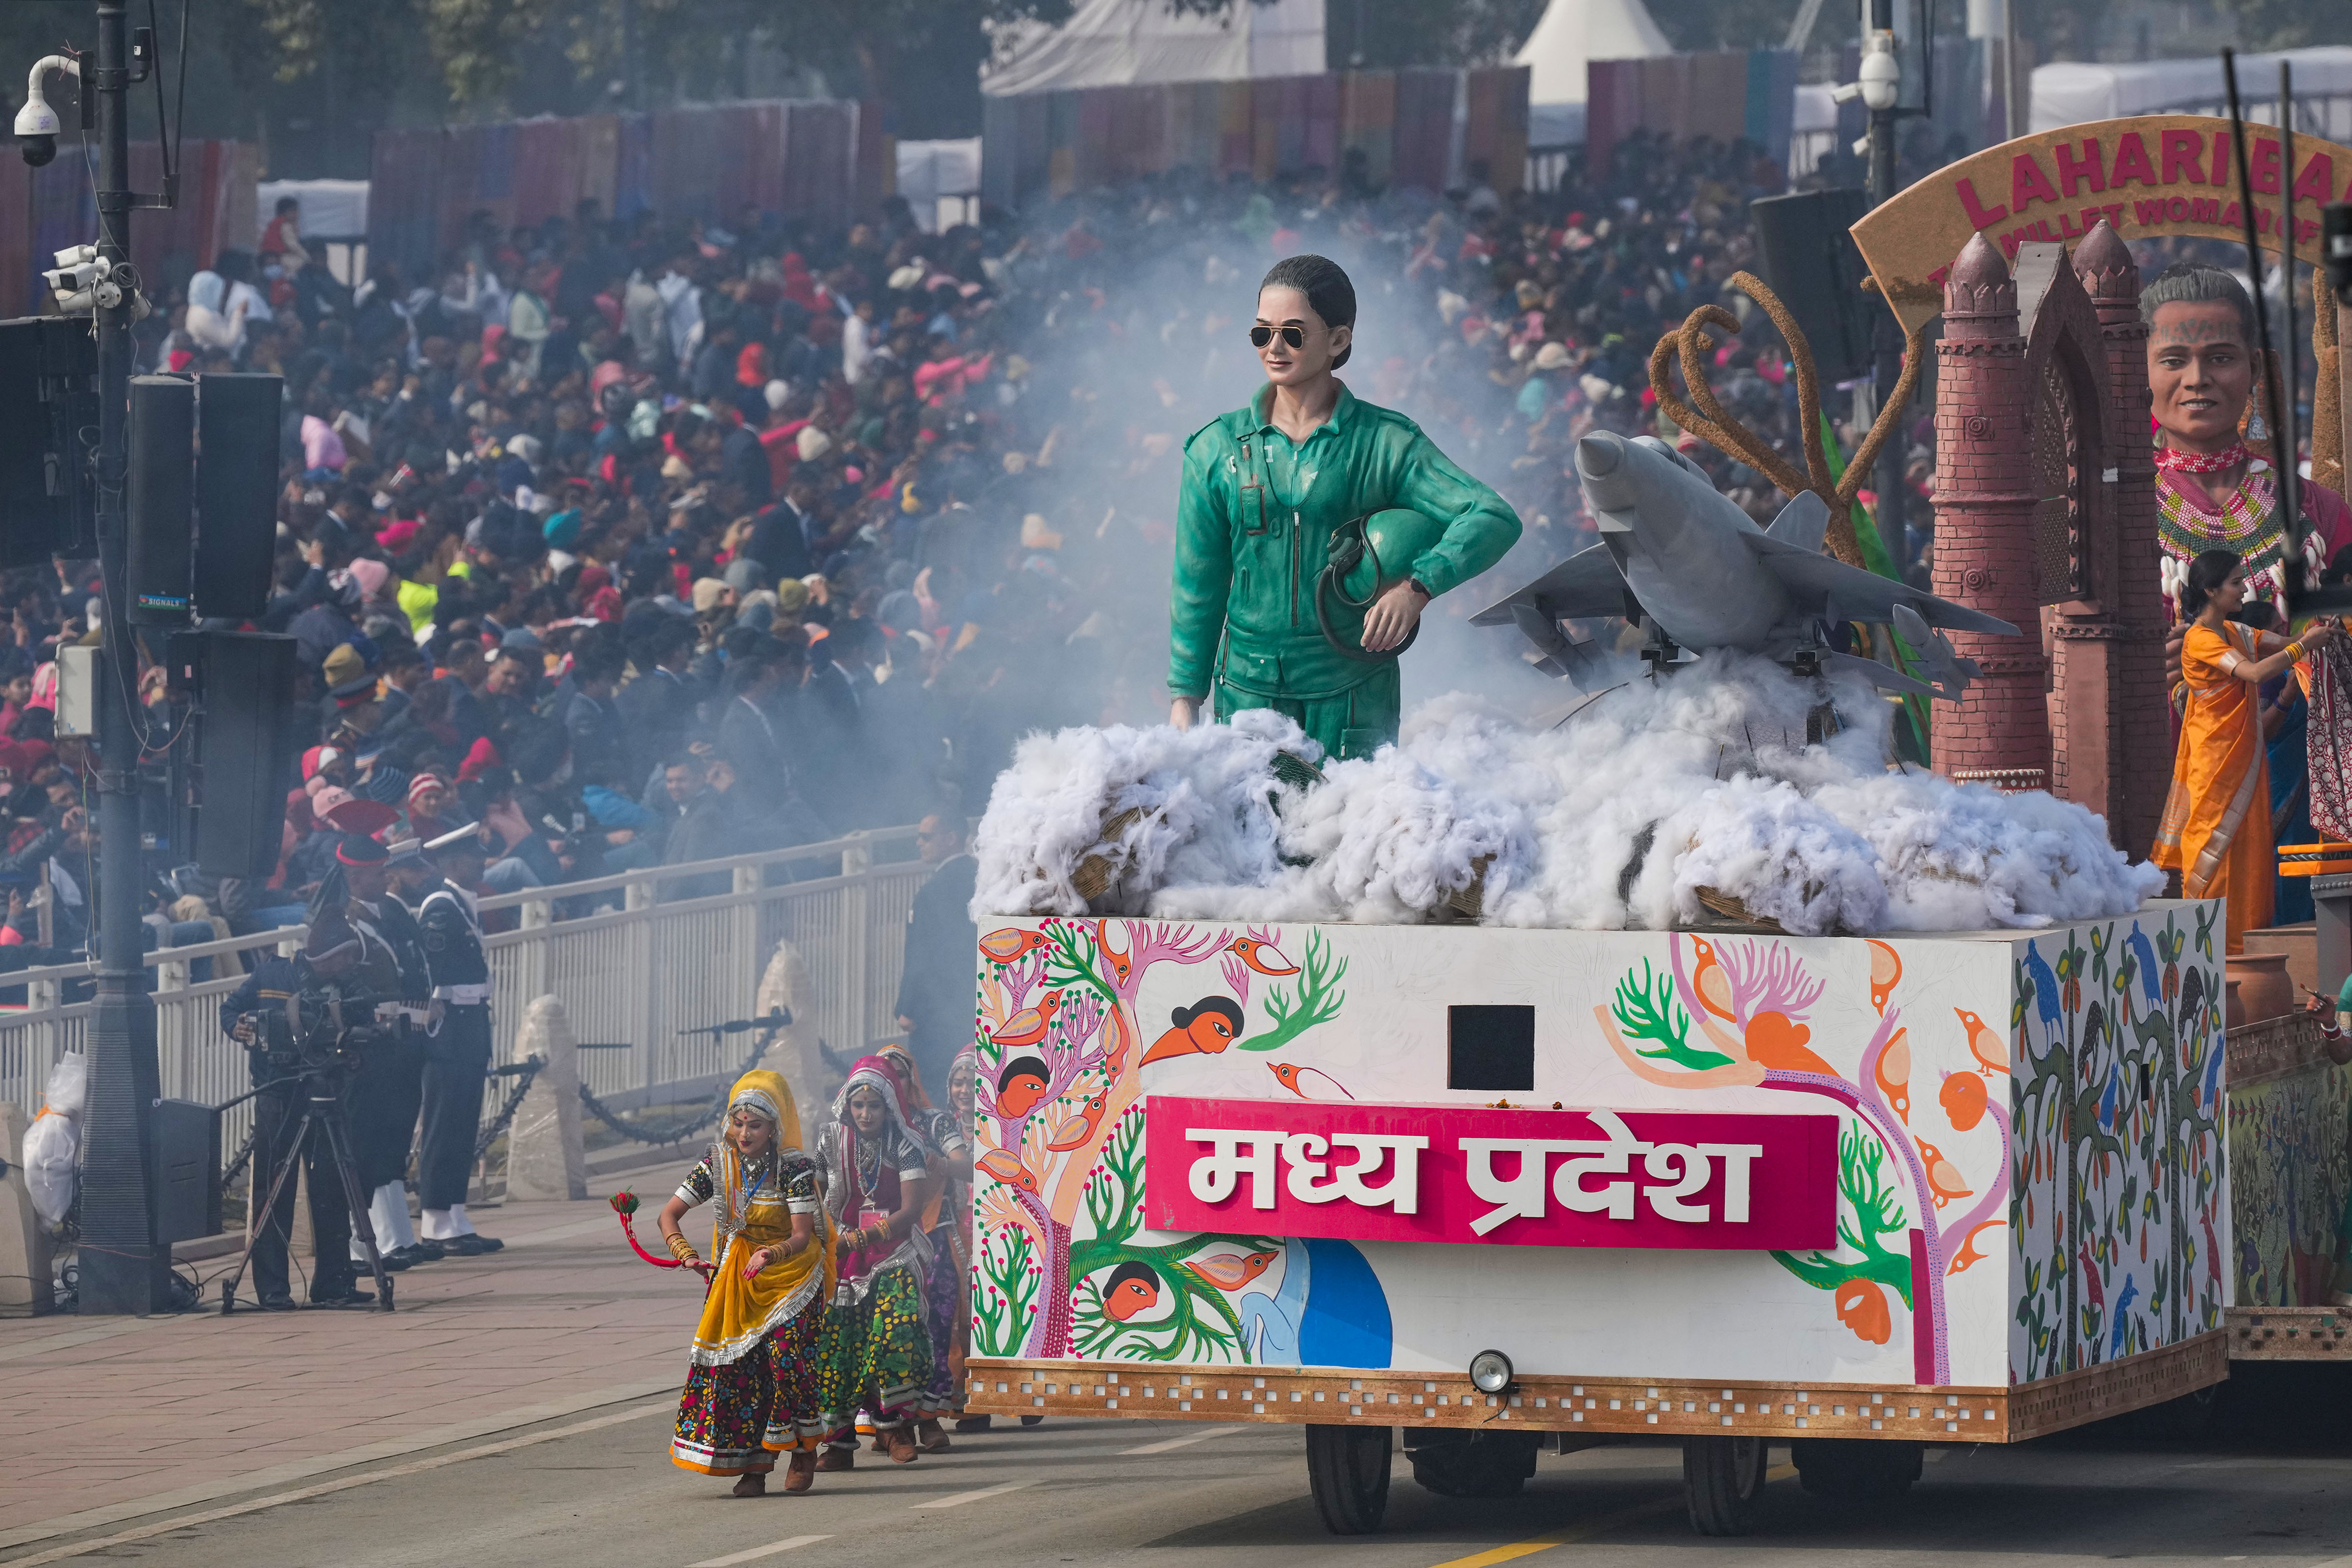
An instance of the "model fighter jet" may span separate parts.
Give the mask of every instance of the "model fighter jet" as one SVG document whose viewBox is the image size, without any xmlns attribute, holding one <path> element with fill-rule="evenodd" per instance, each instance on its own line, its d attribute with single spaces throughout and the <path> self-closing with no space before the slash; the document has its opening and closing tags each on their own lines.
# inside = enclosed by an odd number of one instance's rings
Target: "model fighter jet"
<svg viewBox="0 0 2352 1568">
<path fill-rule="evenodd" d="M 1801 493 L 1763 530 L 1716 489 L 1699 468 L 1657 438 L 1594 432 L 1579 440 L 1575 464 L 1601 531 L 1601 541 L 1472 618 L 1474 626 L 1516 625 L 1534 644 L 1534 666 L 1586 689 L 1606 665 L 1601 646 L 1570 638 L 1560 622 L 1619 615 L 1652 632 L 1645 656 L 1659 665 L 1671 661 L 1675 649 L 1738 648 L 1771 657 L 1807 673 L 1845 668 L 1887 689 L 1956 700 L 1979 669 L 1933 626 L 2015 636 L 2014 625 L 1839 561 L 1821 552 L 1829 513 L 1818 494 Z M 1916 680 L 1886 665 L 1832 650 L 1828 637 L 1840 622 L 1889 623 L 1916 658 L 1928 679 Z"/>
</svg>

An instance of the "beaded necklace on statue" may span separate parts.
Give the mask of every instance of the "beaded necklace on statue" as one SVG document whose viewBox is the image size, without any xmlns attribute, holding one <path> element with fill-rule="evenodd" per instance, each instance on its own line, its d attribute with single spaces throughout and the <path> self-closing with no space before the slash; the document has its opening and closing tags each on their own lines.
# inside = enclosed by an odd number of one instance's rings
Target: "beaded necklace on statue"
<svg viewBox="0 0 2352 1568">
<path fill-rule="evenodd" d="M 2284 529 L 2278 520 L 2274 482 L 2266 470 L 2251 471 L 2222 502 L 2219 513 L 2205 511 L 2179 485 L 2158 485 L 2161 518 L 2159 531 L 2168 552 L 2189 558 L 2208 550 L 2227 549 L 2244 556 L 2249 577 L 2284 558 Z"/>
<path fill-rule="evenodd" d="M 2161 591 L 2168 614 L 2177 615 L 2177 598 L 2190 560 L 2206 550 L 2230 550 L 2244 558 L 2249 598 L 2279 599 L 2285 586 L 2282 567 L 2286 549 L 2286 534 L 2277 504 L 2275 482 L 2266 465 L 2253 458 L 2245 478 L 2221 503 L 2219 513 L 2205 510 L 2180 485 L 2158 482 Z M 2326 565 L 2325 542 L 2315 529 L 2305 537 L 2306 558 L 2314 574 Z M 2171 450 L 2158 449 L 2159 468 L 2204 471 L 2187 464 L 2164 462 Z"/>
</svg>

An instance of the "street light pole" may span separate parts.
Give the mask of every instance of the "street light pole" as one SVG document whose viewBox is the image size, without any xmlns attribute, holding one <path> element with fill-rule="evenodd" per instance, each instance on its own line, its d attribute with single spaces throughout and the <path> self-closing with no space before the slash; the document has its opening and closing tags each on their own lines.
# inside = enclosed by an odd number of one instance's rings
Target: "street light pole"
<svg viewBox="0 0 2352 1568">
<path fill-rule="evenodd" d="M 1892 198 L 1896 189 L 1896 128 L 1899 122 L 1900 65 L 1896 58 L 1892 0 L 1870 0 L 1860 80 L 1868 118 L 1867 196 L 1872 209 Z M 1904 477 L 1906 440 L 1901 431 L 1898 409 L 1896 432 L 1883 450 L 1874 479 L 1877 499 L 1875 526 L 1898 574 L 1907 572 L 1911 558 L 1905 521 Z M 1903 339 L 1900 328 L 1889 310 L 1874 312 L 1874 370 L 1877 406 L 1884 411 L 1894 396 L 1900 374 Z"/>
<path fill-rule="evenodd" d="M 125 289 L 118 304 L 96 308 L 100 410 L 95 512 L 103 587 L 102 647 L 96 694 L 98 805 L 97 994 L 89 1037 L 80 1223 L 79 1311 L 86 1315 L 148 1314 L 168 1308 L 169 1249 L 155 1241 L 150 1123 L 160 1087 L 154 1010 L 142 984 L 140 900 L 142 846 L 134 704 L 139 666 L 128 610 L 126 510 L 128 384 L 132 363 L 133 291 Z M 94 68 L 84 71 L 82 89 L 92 94 L 98 139 L 95 199 L 99 255 L 118 267 L 127 262 L 131 196 L 128 134 L 129 49 L 124 0 L 98 0 Z"/>
</svg>

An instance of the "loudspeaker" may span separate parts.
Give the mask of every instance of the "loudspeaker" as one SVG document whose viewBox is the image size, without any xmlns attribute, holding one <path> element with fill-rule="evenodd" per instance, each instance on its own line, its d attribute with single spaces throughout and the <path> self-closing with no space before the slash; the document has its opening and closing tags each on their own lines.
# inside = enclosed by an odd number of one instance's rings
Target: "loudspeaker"
<svg viewBox="0 0 2352 1568">
<path fill-rule="evenodd" d="M 191 381 L 176 376 L 152 375 L 130 379 L 127 503 L 129 619 L 135 626 L 181 626 L 189 618 L 191 562 L 194 541 L 193 447 L 195 430 L 196 389 Z"/>
<path fill-rule="evenodd" d="M 204 632 L 198 638 L 193 761 L 183 763 L 175 803 L 193 818 L 194 861 L 212 876 L 268 877 L 279 853 L 290 749 L 296 742 L 292 728 L 297 644 L 291 637 L 236 632 Z M 170 642 L 174 657 L 185 657 L 186 641 L 175 637 Z"/>
<path fill-rule="evenodd" d="M 268 604 L 277 529 L 277 500 L 283 384 L 276 374 L 208 374 L 198 377 L 196 489 L 198 524 L 193 593 L 197 613 L 208 617 L 245 618 L 261 616 Z"/>
<path fill-rule="evenodd" d="M 1857 188 L 1842 188 L 1759 199 L 1750 204 L 1763 279 L 1787 306 L 1808 340 L 1824 398 L 1833 384 L 1870 374 L 1873 361 L 1873 326 L 1880 305 L 1860 287 L 1869 272 L 1848 230 L 1866 211 L 1866 193 Z"/>
<path fill-rule="evenodd" d="M 95 556 L 94 499 L 85 458 L 97 437 L 96 346 L 90 325 L 86 319 L 34 317 L 0 321 L 0 568 L 45 563 L 53 555 L 81 560 Z"/>
<path fill-rule="evenodd" d="M 222 1229 L 222 1201 L 220 1113 L 208 1104 L 166 1098 L 154 1102 L 150 1127 L 155 1184 L 153 1221 L 155 1240 L 165 1244 L 218 1235 Z"/>
</svg>

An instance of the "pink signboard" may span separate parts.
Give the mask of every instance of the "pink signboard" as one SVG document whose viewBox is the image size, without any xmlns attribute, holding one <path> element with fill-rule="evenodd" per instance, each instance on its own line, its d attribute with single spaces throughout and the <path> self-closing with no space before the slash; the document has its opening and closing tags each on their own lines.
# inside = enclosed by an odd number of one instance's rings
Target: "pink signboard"
<svg viewBox="0 0 2352 1568">
<path fill-rule="evenodd" d="M 1836 1245 L 1837 1120 L 1835 1116 L 1215 1100 L 1152 1095 L 1146 1103 L 1147 1223 L 1155 1229 L 1278 1237 L 1534 1246 L 1700 1249 L 1829 1249 Z"/>
</svg>

